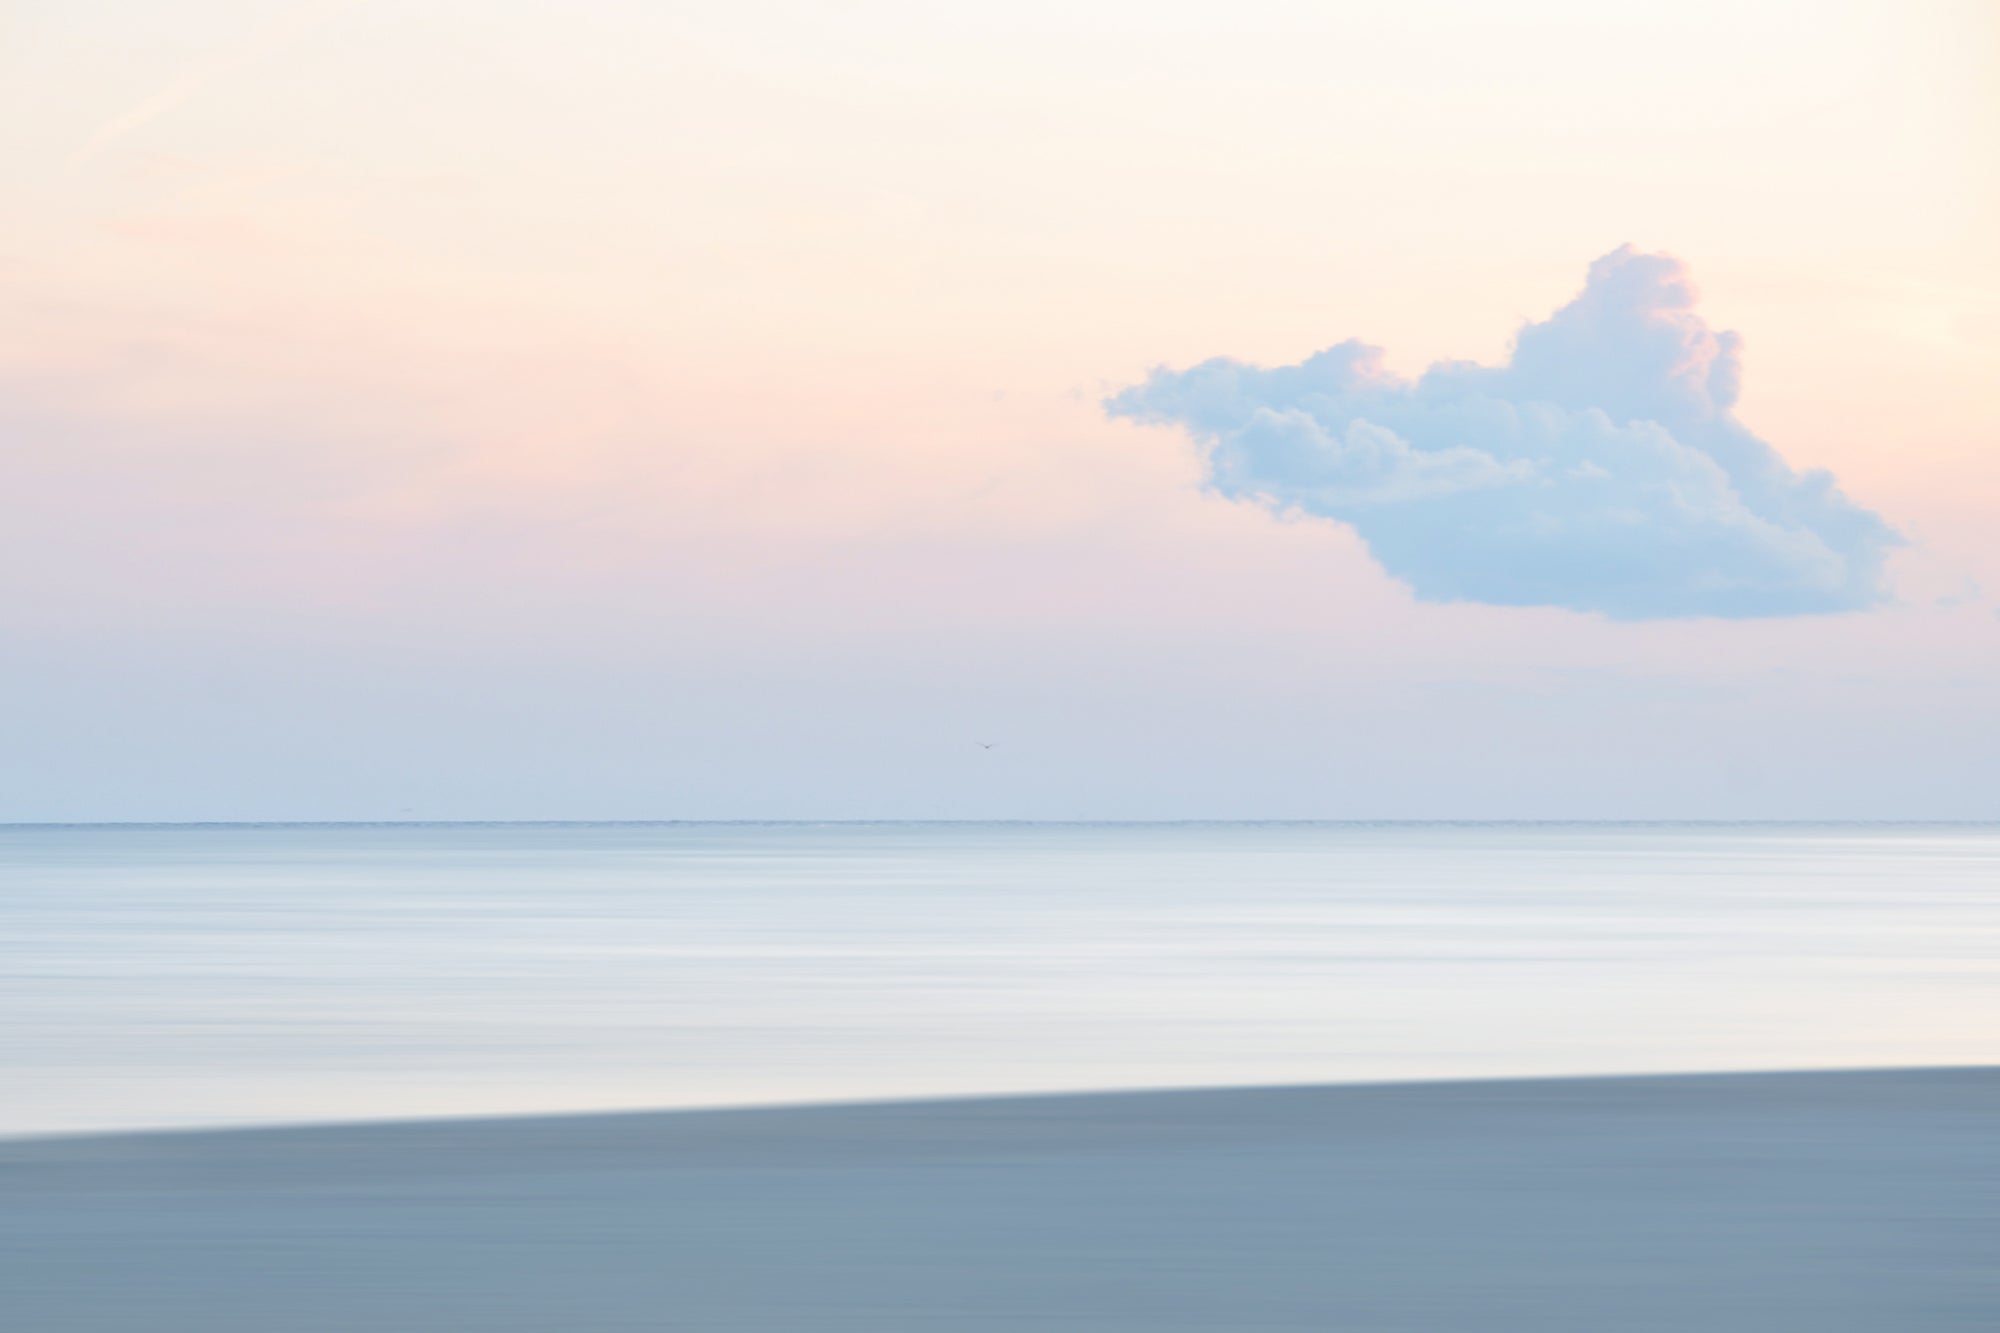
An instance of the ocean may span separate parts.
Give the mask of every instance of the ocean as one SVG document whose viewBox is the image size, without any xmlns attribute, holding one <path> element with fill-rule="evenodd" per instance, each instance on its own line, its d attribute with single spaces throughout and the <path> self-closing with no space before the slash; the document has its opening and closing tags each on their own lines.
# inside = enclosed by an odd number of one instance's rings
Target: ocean
<svg viewBox="0 0 2000 1333">
<path fill-rule="evenodd" d="M 2000 1063 L 2000 825 L 665 823 L 661 824 L 22 826 L 0 828 L 0 1134 L 879 1099 L 991 1093 L 1595 1074 Z"/>
</svg>

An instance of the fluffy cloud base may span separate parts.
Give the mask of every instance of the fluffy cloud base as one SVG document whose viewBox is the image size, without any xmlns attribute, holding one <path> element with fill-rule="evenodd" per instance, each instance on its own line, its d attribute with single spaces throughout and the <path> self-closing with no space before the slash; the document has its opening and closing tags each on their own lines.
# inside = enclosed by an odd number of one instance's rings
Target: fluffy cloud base
<svg viewBox="0 0 2000 1333">
<path fill-rule="evenodd" d="M 1879 516 L 1849 501 L 1826 471 L 1799 473 L 1732 416 L 1740 381 L 1739 339 L 1713 330 L 1694 312 L 1696 294 L 1684 267 L 1670 256 L 1635 253 L 1628 245 L 1594 262 L 1582 294 L 1544 321 L 1523 327 L 1504 367 L 1442 361 L 1411 382 L 1384 369 L 1379 348 L 1349 340 L 1291 366 L 1268 369 L 1219 358 L 1180 372 L 1163 369 L 1106 402 L 1112 416 L 1185 428 L 1203 449 L 1212 487 L 1225 496 L 1351 524 L 1387 571 L 1425 600 L 1564 607 L 1627 619 L 1779 616 L 1854 610 L 1884 601 L 1883 558 L 1901 540 Z"/>
</svg>

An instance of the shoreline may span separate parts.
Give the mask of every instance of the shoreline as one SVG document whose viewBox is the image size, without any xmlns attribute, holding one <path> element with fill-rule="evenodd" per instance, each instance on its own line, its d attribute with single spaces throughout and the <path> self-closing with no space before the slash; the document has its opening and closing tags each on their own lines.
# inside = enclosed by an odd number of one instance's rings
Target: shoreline
<svg viewBox="0 0 2000 1333">
<path fill-rule="evenodd" d="M 73 1143 L 384 1133 L 453 1127 L 494 1129 L 515 1125 L 587 1127 L 622 1121 L 679 1121 L 700 1118 L 909 1111 L 940 1114 L 1087 1103 L 1093 1112 L 1115 1113 L 1117 1103 L 1151 1098 L 1193 1102 L 1211 1098 L 1312 1099 L 1396 1093 L 1435 1094 L 1491 1092 L 1510 1100 L 1542 1089 L 1569 1088 L 1625 1094 L 1664 1084 L 1786 1080 L 2000 1077 L 2000 1063 L 1694 1069 L 1640 1072 L 1485 1075 L 1238 1084 L 1202 1084 L 842 1097 L 820 1099 L 457 1114 L 419 1114 L 329 1119 L 228 1121 L 210 1124 L 165 1124 L 0 1134 L 0 1169 L 5 1169 L 11 1149 Z"/>
</svg>

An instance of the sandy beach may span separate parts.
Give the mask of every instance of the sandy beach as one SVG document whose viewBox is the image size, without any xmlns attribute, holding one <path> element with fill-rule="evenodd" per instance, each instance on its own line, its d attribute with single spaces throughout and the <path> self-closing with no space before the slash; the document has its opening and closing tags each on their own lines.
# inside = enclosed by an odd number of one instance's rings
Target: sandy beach
<svg viewBox="0 0 2000 1333">
<path fill-rule="evenodd" d="M 373 1330 L 1120 1330 L 1871 1330 L 1992 1329 L 2000 1320 L 2000 1069 L 1957 1069 L 1217 1090 L 11 1140 L 0 1143 L 0 1276 L 9 1327 L 43 1333 Z"/>
</svg>

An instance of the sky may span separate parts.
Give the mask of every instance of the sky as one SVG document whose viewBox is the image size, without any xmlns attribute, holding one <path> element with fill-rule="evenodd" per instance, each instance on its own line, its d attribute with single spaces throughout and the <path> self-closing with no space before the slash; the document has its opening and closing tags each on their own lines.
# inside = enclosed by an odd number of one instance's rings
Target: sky
<svg viewBox="0 0 2000 1333">
<path fill-rule="evenodd" d="M 441 0 L 0 0 L 0 821 L 547 818 L 2000 818 L 2000 6 L 1968 0 L 1357 4 L 1171 0 L 980 4 Z"/>
</svg>

